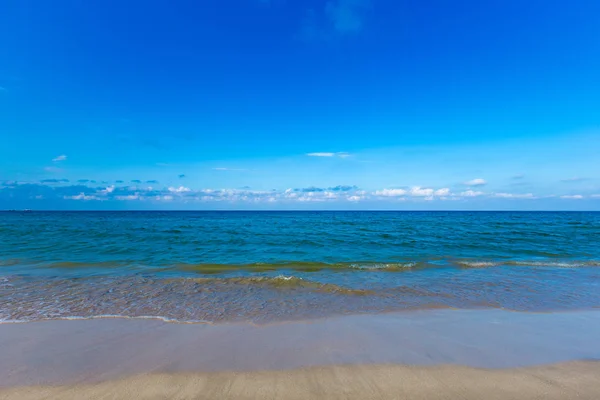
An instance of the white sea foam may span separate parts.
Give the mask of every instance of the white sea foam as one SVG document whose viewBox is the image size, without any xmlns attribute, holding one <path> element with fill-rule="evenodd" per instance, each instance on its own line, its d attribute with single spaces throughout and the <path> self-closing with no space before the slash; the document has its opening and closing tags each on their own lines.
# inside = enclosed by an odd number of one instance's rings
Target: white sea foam
<svg viewBox="0 0 600 400">
<path fill-rule="evenodd" d="M 467 268 L 484 268 L 497 266 L 502 264 L 501 262 L 485 261 L 460 261 L 456 263 Z"/>
<path fill-rule="evenodd" d="M 365 264 L 351 264 L 349 267 L 353 269 L 364 270 L 379 270 L 402 269 L 404 268 L 409 269 L 414 267 L 418 264 L 414 262 L 410 262 L 406 263 L 387 263 Z"/>
<path fill-rule="evenodd" d="M 67 321 L 87 320 L 104 319 L 118 319 L 139 320 L 137 319 L 146 320 L 159 320 L 166 323 L 187 324 L 208 324 L 212 325 L 213 321 L 203 320 L 182 320 L 160 316 L 129 316 L 121 315 L 103 314 L 105 315 L 81 316 L 67 316 L 48 318 L 17 319 L 8 319 L 4 320 L 0 319 L 0 324 L 14 324 L 47 321 L 58 321 L 62 320 Z"/>
<path fill-rule="evenodd" d="M 301 278 L 293 276 L 279 275 L 274 278 L 275 279 L 277 279 L 287 281 L 298 279 L 299 280 L 304 280 Z"/>
<path fill-rule="evenodd" d="M 600 266 L 600 261 L 595 260 L 591 260 L 563 261 L 541 261 L 543 260 L 535 261 L 525 261 L 514 261 L 510 262 L 511 265 L 522 266 L 545 267 L 570 268 L 587 267 Z"/>
</svg>

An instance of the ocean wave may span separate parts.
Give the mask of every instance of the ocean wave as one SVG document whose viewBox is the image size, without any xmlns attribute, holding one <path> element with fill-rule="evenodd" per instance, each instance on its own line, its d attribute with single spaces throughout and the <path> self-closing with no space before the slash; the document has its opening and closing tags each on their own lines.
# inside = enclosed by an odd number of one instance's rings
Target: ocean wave
<svg viewBox="0 0 600 400">
<path fill-rule="evenodd" d="M 13 266 L 22 263 L 22 261 L 18 259 L 0 259 L 0 267 L 9 266 Z"/>
<path fill-rule="evenodd" d="M 120 260 L 95 262 L 64 261 L 44 263 L 38 261 L 0 260 L 0 266 L 13 266 L 21 264 L 25 266 L 34 266 L 41 269 L 66 269 L 70 270 L 85 269 L 93 269 L 106 270 L 124 268 L 132 268 L 150 272 L 174 271 L 191 272 L 206 274 L 215 274 L 239 271 L 258 272 L 268 272 L 280 270 L 290 270 L 302 272 L 316 272 L 326 270 L 350 270 L 373 271 L 400 271 L 426 265 L 427 263 L 419 261 L 393 262 L 363 261 L 330 263 L 324 262 L 300 261 L 258 262 L 241 264 L 225 263 L 181 263 L 158 265 L 148 265 L 130 260 Z"/>
<path fill-rule="evenodd" d="M 521 266 L 542 267 L 570 268 L 591 267 L 596 267 L 600 266 L 600 260 L 566 260 L 562 261 L 548 260 L 537 260 L 533 261 L 523 260 L 515 260 L 513 261 L 507 261 L 506 264 L 509 265 Z"/>
<path fill-rule="evenodd" d="M 160 275 L 165 272 L 178 272 L 210 275 L 240 272 L 263 273 L 282 271 L 298 272 L 343 271 L 370 272 L 399 272 L 430 268 L 439 268 L 445 266 L 453 266 L 461 268 L 488 268 L 501 266 L 546 267 L 566 268 L 587 267 L 600 267 L 600 260 L 548 258 L 520 259 L 490 259 L 482 258 L 448 259 L 438 257 L 434 258 L 399 261 L 360 261 L 340 262 L 296 261 L 258 262 L 241 264 L 229 263 L 180 263 L 157 265 L 148 265 L 138 261 L 130 260 L 119 260 L 96 262 L 62 261 L 56 262 L 46 262 L 11 259 L 0 260 L 0 267 L 15 268 L 23 268 L 24 273 L 29 268 L 42 270 L 47 269 L 68 270 L 73 273 L 78 270 L 91 270 L 96 269 L 103 272 L 122 271 L 130 271 Z"/>
<path fill-rule="evenodd" d="M 454 264 L 464 268 L 486 268 L 502 266 L 538 267 L 563 268 L 600 267 L 600 261 L 596 260 L 565 260 L 543 259 L 537 259 L 535 260 L 457 260 L 453 261 Z"/>
<path fill-rule="evenodd" d="M 348 288 L 340 285 L 329 283 L 323 283 L 294 276 L 280 275 L 275 277 L 261 276 L 239 277 L 217 278 L 182 278 L 166 279 L 167 283 L 183 279 L 187 282 L 193 282 L 197 284 L 210 285 L 252 285 L 265 286 L 280 289 L 308 289 L 320 292 L 353 295 L 365 295 L 376 294 L 372 290 Z"/>
<path fill-rule="evenodd" d="M 471 260 L 473 261 L 467 260 L 462 260 L 460 261 L 455 261 L 455 265 L 456 264 L 461 267 L 468 268 L 486 268 L 498 266 L 503 264 L 502 262 L 496 261 L 487 261 Z"/>
<path fill-rule="evenodd" d="M 357 263 L 348 265 L 348 268 L 353 269 L 365 271 L 369 271 L 373 270 L 378 271 L 396 271 L 408 269 L 411 269 L 419 265 L 421 263 L 413 262 L 407 262 L 405 263 Z"/>
</svg>

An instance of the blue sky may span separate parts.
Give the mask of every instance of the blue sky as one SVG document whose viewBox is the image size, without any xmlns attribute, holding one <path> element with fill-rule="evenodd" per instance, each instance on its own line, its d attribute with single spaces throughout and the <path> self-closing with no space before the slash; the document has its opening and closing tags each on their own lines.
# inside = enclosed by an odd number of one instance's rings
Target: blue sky
<svg viewBox="0 0 600 400">
<path fill-rule="evenodd" d="M 600 1 L 495 0 L 485 1 L 349 0 L 81 1 L 6 0 L 0 7 L 0 208 L 67 209 L 547 209 L 600 210 Z"/>
</svg>

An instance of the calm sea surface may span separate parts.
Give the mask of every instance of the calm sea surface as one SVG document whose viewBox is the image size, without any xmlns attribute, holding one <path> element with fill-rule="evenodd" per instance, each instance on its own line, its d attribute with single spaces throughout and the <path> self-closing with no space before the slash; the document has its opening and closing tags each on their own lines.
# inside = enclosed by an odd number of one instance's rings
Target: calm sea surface
<svg viewBox="0 0 600 400">
<path fill-rule="evenodd" d="M 0 212 L 0 321 L 106 316 L 156 317 L 187 322 L 249 320 L 260 322 L 318 317 L 330 315 L 442 307 L 467 308 L 503 308 L 521 311 L 544 311 L 586 309 L 600 307 L 600 213 L 585 212 Z"/>
</svg>

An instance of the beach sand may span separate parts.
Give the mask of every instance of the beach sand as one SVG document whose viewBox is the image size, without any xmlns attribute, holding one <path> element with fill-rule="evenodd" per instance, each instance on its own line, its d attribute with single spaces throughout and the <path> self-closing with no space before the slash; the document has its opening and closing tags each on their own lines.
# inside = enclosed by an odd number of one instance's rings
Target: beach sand
<svg viewBox="0 0 600 400">
<path fill-rule="evenodd" d="M 541 314 L 508 312 L 499 310 L 430 310 L 401 313 L 351 316 L 259 326 L 248 324 L 205 325 L 168 323 L 153 319 L 108 319 L 48 321 L 0 325 L 0 399 L 241 399 L 483 399 L 600 399 L 600 347 L 600 311 Z"/>
<path fill-rule="evenodd" d="M 487 370 L 456 366 L 422 367 L 393 365 L 339 366 L 316 367 L 284 371 L 202 373 L 192 374 L 150 374 L 96 384 L 67 386 L 14 388 L 0 391 L 0 399 L 226 399 L 361 399 L 408 399 L 415 400 L 460 399 L 464 400 L 557 399 L 598 399 L 600 395 L 600 363 L 590 362 L 581 362 L 520 369 L 498 370 Z"/>
</svg>

